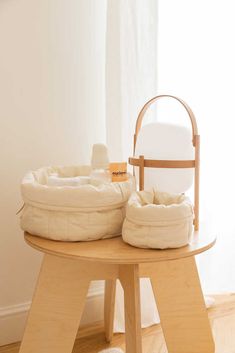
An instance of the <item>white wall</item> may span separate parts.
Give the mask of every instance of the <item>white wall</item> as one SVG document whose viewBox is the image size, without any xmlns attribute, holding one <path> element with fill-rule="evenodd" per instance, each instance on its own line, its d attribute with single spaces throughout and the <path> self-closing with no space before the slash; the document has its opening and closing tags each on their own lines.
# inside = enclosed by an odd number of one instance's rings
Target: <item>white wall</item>
<svg viewBox="0 0 235 353">
<path fill-rule="evenodd" d="M 21 179 L 27 170 L 53 164 L 68 164 L 88 162 L 92 143 L 105 141 L 104 91 L 104 65 L 105 1 L 79 0 L 0 0 L 0 7 L 0 158 L 1 162 L 0 183 L 1 206 L 0 221 L 0 345 L 20 339 L 25 312 L 31 299 L 42 256 L 23 242 L 23 234 L 19 227 L 19 217 L 14 214 L 22 205 L 19 188 Z"/>
</svg>

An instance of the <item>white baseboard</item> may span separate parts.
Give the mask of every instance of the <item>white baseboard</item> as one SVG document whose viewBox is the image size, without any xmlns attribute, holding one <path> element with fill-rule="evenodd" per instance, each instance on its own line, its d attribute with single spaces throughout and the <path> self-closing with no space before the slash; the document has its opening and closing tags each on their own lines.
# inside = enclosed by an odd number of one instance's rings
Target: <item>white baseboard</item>
<svg viewBox="0 0 235 353">
<path fill-rule="evenodd" d="M 20 341 L 22 339 L 28 311 L 31 303 L 21 303 L 23 304 L 14 305 L 6 307 L 0 308 L 0 346 Z"/>
<path fill-rule="evenodd" d="M 21 341 L 23 336 L 24 328 L 26 323 L 27 317 L 31 302 L 28 302 L 1 308 L 0 309 L 0 346 L 12 343 Z M 100 281 L 95 283 L 90 287 L 80 325 L 82 326 L 103 320 L 103 283 Z"/>
</svg>

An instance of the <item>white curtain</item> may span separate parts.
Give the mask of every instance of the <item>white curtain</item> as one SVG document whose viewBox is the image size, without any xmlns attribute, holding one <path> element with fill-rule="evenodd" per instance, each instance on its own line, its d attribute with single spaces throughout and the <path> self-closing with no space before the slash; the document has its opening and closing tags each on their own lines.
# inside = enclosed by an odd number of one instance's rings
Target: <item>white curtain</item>
<svg viewBox="0 0 235 353">
<path fill-rule="evenodd" d="M 110 152 L 110 156 L 111 160 L 127 160 L 132 153 L 133 149 L 133 138 L 135 123 L 139 111 L 145 102 L 156 94 L 157 72 L 157 0 L 122 0 L 118 1 L 114 0 L 108 0 L 107 6 L 106 49 L 106 130 L 107 142 Z M 153 324 L 159 321 L 157 310 L 149 279 L 143 279 L 140 284 L 141 288 L 141 310 L 142 326 L 145 327 Z M 118 280 L 117 286 L 114 327 L 114 331 L 120 332 L 124 332 L 124 321 L 123 290 Z"/>
<path fill-rule="evenodd" d="M 157 71 L 157 0 L 148 0 L 144 1 L 140 0 L 107 0 L 107 7 L 106 49 L 106 131 L 107 141 L 110 151 L 110 159 L 117 160 L 127 159 L 133 151 L 133 138 L 135 122 L 140 109 L 145 102 L 156 93 Z"/>
<path fill-rule="evenodd" d="M 205 293 L 228 292 L 235 291 L 235 225 L 234 221 L 235 175 L 234 159 L 235 145 L 234 133 L 235 121 L 234 89 L 235 75 L 235 58 L 234 35 L 235 31 L 234 12 L 234 0 L 216 0 L 199 1 L 177 0 L 159 0 L 158 53 L 158 92 L 168 92 L 180 96 L 188 102 L 194 111 L 197 119 L 201 136 L 201 207 L 201 221 L 209 222 L 216 230 L 218 237 L 217 243 L 213 249 L 197 257 L 203 288 Z M 168 107 L 162 105 L 160 114 L 163 119 L 173 116 L 173 107 L 168 105 Z"/>
</svg>

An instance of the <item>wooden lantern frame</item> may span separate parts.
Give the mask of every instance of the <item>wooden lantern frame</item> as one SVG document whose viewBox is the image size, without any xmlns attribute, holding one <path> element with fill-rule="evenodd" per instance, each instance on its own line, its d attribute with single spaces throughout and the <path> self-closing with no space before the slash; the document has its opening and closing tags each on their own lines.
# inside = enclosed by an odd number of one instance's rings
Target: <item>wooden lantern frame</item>
<svg viewBox="0 0 235 353">
<path fill-rule="evenodd" d="M 133 155 L 135 156 L 135 151 L 137 139 L 139 132 L 141 128 L 143 119 L 146 112 L 151 105 L 158 100 L 162 98 L 172 98 L 179 102 L 183 106 L 187 112 L 191 122 L 192 132 L 192 144 L 194 148 L 195 154 L 195 158 L 192 160 L 163 160 L 145 159 L 143 155 L 140 155 L 138 159 L 138 157 L 129 157 L 129 164 L 135 167 L 139 167 L 139 189 L 142 190 L 144 189 L 144 168 L 194 168 L 194 224 L 195 230 L 199 230 L 199 186 L 200 164 L 200 136 L 198 132 L 197 124 L 195 116 L 192 110 L 188 105 L 188 104 L 181 99 L 175 96 L 171 95 L 158 95 L 149 100 L 143 107 L 140 112 L 137 119 L 136 124 L 134 138 L 134 151 Z"/>
</svg>

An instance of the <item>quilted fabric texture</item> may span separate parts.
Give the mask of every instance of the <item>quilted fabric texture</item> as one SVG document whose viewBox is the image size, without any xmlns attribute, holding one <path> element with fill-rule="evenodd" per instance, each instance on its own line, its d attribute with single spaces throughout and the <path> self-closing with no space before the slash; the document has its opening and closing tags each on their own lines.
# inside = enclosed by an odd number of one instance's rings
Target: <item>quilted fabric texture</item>
<svg viewBox="0 0 235 353">
<path fill-rule="evenodd" d="M 21 217 L 21 226 L 23 230 L 39 236 L 55 240 L 70 241 L 87 241 L 113 237 L 121 234 L 122 226 L 125 215 L 125 207 L 134 186 L 133 178 L 130 176 L 128 180 L 124 182 L 114 183 L 109 183 L 91 179 L 87 184 L 76 186 L 52 186 L 48 185 L 48 178 L 55 173 L 61 177 L 65 177 L 89 176 L 91 169 L 89 166 L 73 166 L 69 167 L 49 167 L 30 172 L 24 177 L 21 186 L 22 197 L 25 204 Z"/>
<path fill-rule="evenodd" d="M 128 202 L 126 213 L 126 217 L 123 226 L 122 235 L 124 241 L 134 246 L 142 248 L 154 248 L 158 249 L 175 248 L 187 245 L 190 241 L 193 225 L 193 207 L 189 199 L 184 194 L 170 194 L 153 189 L 150 191 L 142 191 L 133 193 Z"/>
</svg>

